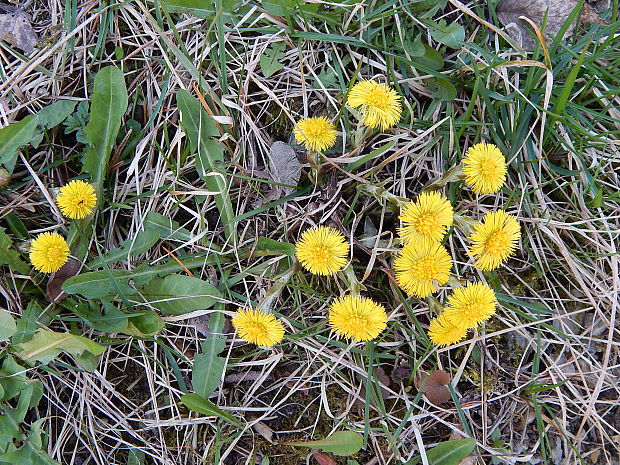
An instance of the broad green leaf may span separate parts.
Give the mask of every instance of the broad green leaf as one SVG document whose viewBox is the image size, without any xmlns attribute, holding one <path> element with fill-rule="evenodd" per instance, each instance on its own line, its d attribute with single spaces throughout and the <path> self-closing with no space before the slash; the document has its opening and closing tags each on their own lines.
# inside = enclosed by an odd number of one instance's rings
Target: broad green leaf
<svg viewBox="0 0 620 465">
<path fill-rule="evenodd" d="M 284 57 L 284 51 L 286 46 L 285 42 L 281 41 L 276 43 L 268 48 L 260 58 L 260 66 L 263 76 L 267 78 L 283 68 L 284 66 L 278 61 Z"/>
<path fill-rule="evenodd" d="M 16 352 L 19 357 L 24 360 L 37 360 L 45 365 L 55 359 L 61 352 L 65 352 L 75 356 L 87 351 L 95 355 L 100 355 L 106 350 L 105 346 L 100 345 L 89 339 L 84 337 L 65 332 L 61 333 L 43 329 L 39 329 L 31 340 L 16 346 Z"/>
<path fill-rule="evenodd" d="M 0 308 L 0 341 L 7 340 L 14 335 L 17 330 L 16 322 L 13 317 L 9 312 L 5 310 Z"/>
<path fill-rule="evenodd" d="M 433 96 L 442 100 L 446 101 L 450 101 L 454 100 L 457 96 L 457 90 L 455 86 L 448 79 L 440 78 L 434 78 L 427 80 L 427 85 L 433 92 Z"/>
<path fill-rule="evenodd" d="M 291 256 L 295 254 L 295 245 L 288 242 L 283 242 L 264 237 L 259 237 L 256 244 L 256 248 L 255 252 L 253 256 L 267 255 L 278 254 L 287 255 Z"/>
<path fill-rule="evenodd" d="M 412 57 L 412 62 L 414 63 L 414 67 L 417 64 L 423 67 L 436 71 L 442 69 L 444 65 L 444 61 L 442 55 L 429 45 L 424 43 L 423 42 L 424 52 L 423 56 L 418 56 Z"/>
<path fill-rule="evenodd" d="M 144 225 L 145 230 L 151 231 L 157 233 L 163 240 L 176 240 L 184 242 L 187 242 L 191 240 L 193 236 L 187 229 L 183 228 L 175 221 L 168 217 L 155 212 L 148 212 L 144 220 L 143 227 Z"/>
<path fill-rule="evenodd" d="M 0 227 L 0 265 L 8 265 L 11 270 L 15 273 L 24 274 L 26 275 L 30 273 L 30 267 L 26 262 L 22 260 L 20 255 L 12 246 L 12 239 L 5 233 L 5 229 Z"/>
<path fill-rule="evenodd" d="M 88 263 L 88 268 L 98 268 L 107 264 L 108 266 L 122 260 L 128 259 L 131 256 L 139 255 L 148 251 L 160 238 L 159 233 L 152 230 L 145 230 L 137 233 L 134 239 L 129 239 L 122 242 L 119 248 L 110 250 L 106 253 Z"/>
<path fill-rule="evenodd" d="M 75 100 L 61 100 L 43 108 L 37 113 L 38 119 L 37 131 L 31 143 L 31 144 L 35 149 L 41 141 L 45 130 L 53 128 L 57 126 L 73 113 L 75 107 L 78 102 Z"/>
<path fill-rule="evenodd" d="M 358 452 L 363 446 L 363 437 L 358 433 L 351 431 L 340 431 L 334 433 L 322 440 L 301 442 L 285 442 L 280 444 L 287 445 L 314 448 L 318 448 L 326 452 L 330 452 L 340 456 L 349 456 Z"/>
<path fill-rule="evenodd" d="M 430 27 L 431 36 L 438 42 L 453 48 L 458 48 L 463 44 L 465 37 L 465 29 L 457 22 L 452 22 L 448 25 L 445 20 L 441 20 L 440 22 L 435 24 Z"/>
<path fill-rule="evenodd" d="M 30 144 L 34 137 L 37 124 L 39 120 L 37 115 L 29 115 L 19 121 L 11 124 L 1 129 L 0 130 L 0 162 L 12 175 L 18 154 L 18 149 L 26 145 Z"/>
<path fill-rule="evenodd" d="M 29 435 L 20 448 L 0 455 L 0 462 L 6 462 L 17 465 L 58 465 L 58 462 L 52 460 L 46 452 L 42 450 L 42 437 L 41 427 L 45 419 L 40 419 L 33 423 L 31 426 Z"/>
<path fill-rule="evenodd" d="M 225 368 L 226 360 L 218 355 L 224 350 L 226 341 L 225 337 L 215 334 L 208 335 L 202 344 L 202 353 L 195 356 L 192 372 L 192 383 L 195 393 L 204 398 L 208 398 L 220 385 Z M 211 313 L 209 325 L 211 331 L 215 333 L 222 331 L 223 323 L 225 318 L 223 313 Z"/>
<path fill-rule="evenodd" d="M 208 416 L 215 416 L 223 419 L 234 425 L 238 426 L 242 426 L 242 421 L 230 414 L 220 409 L 214 404 L 208 400 L 194 393 L 190 393 L 181 397 L 181 402 L 190 409 Z"/>
<path fill-rule="evenodd" d="M 426 455 L 429 463 L 429 465 L 457 465 L 475 449 L 476 441 L 470 437 L 466 439 L 454 440 L 443 442 L 433 448 L 426 451 Z M 416 465 L 421 463 L 421 456 L 417 456 L 408 461 L 405 465 Z"/>
<path fill-rule="evenodd" d="M 123 332 L 127 334 L 142 338 L 149 337 L 154 335 L 164 328 L 165 323 L 161 317 L 156 312 L 149 310 L 142 310 L 135 315 L 127 315 L 129 320 L 128 326 Z"/>
<path fill-rule="evenodd" d="M 128 453 L 127 465 L 144 465 L 146 456 L 145 456 L 144 452 L 138 449 L 130 449 Z"/>
<path fill-rule="evenodd" d="M 98 304 L 93 301 L 85 302 L 78 302 L 71 298 L 63 302 L 63 306 L 77 315 L 90 327 L 98 331 L 110 333 L 116 333 L 125 332 L 128 325 L 128 315 L 115 307 L 112 303 L 105 300 L 101 302 L 103 306 L 103 312 L 99 309 Z"/>
<path fill-rule="evenodd" d="M 177 274 L 169 275 L 162 279 L 157 277 L 142 289 L 142 294 L 148 299 L 150 304 L 159 310 L 165 315 L 179 315 L 196 310 L 200 310 L 209 308 L 215 304 L 221 296 L 218 290 L 212 285 L 200 279 L 192 277 Z"/>
<path fill-rule="evenodd" d="M 236 228 L 233 219 L 235 217 L 229 195 L 230 180 L 226 174 L 223 150 L 221 144 L 212 138 L 220 135 L 213 119 L 204 109 L 199 101 L 188 92 L 184 90 L 179 90 L 176 95 L 177 104 L 181 114 L 181 125 L 188 138 L 192 152 L 197 152 L 196 167 L 198 174 L 205 184 L 207 191 L 213 192 L 214 200 L 221 216 L 221 221 L 224 226 L 227 238 L 236 243 Z"/>
<path fill-rule="evenodd" d="M 114 269 L 83 273 L 77 276 L 70 278 L 63 283 L 62 290 L 68 294 L 80 294 L 87 298 L 93 299 L 116 295 L 120 292 L 129 295 L 137 293 L 134 286 L 142 286 L 155 277 L 162 268 L 149 268 L 145 263 L 130 272 L 128 271 Z"/>
<path fill-rule="evenodd" d="M 33 379 L 28 379 L 26 375 L 27 369 L 18 364 L 11 356 L 7 356 L 4 360 L 0 372 L 0 383 L 3 393 L 0 397 L 0 401 L 6 401 L 12 399 L 25 389 L 30 389 L 30 399 L 29 408 L 37 405 L 43 393 L 42 385 L 40 381 Z M 29 384 L 33 387 L 28 388 Z"/>
<path fill-rule="evenodd" d="M 84 157 L 83 172 L 89 173 L 97 194 L 99 206 L 103 199 L 103 184 L 108 167 L 109 157 L 121 125 L 121 119 L 128 107 L 128 99 L 124 76 L 121 70 L 113 66 L 108 66 L 100 70 L 95 76 L 93 93 L 90 109 L 90 119 L 84 130 L 86 138 L 90 146 Z"/>
<path fill-rule="evenodd" d="M 21 318 L 17 322 L 17 331 L 14 335 L 12 340 L 13 344 L 17 344 L 29 341 L 33 337 L 38 326 L 38 321 L 44 311 L 43 309 L 36 300 L 30 300 L 22 314 Z"/>
</svg>

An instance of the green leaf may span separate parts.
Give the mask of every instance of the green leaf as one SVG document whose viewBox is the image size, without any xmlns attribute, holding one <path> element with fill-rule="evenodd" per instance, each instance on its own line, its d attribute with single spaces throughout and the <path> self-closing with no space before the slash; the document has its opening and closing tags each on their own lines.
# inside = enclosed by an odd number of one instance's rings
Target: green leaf
<svg viewBox="0 0 620 465">
<path fill-rule="evenodd" d="M 358 452 L 363 446 L 363 437 L 358 433 L 351 431 L 340 431 L 334 433 L 322 440 L 302 442 L 280 442 L 285 445 L 314 448 L 318 448 L 326 452 L 330 452 L 340 456 L 349 456 Z"/>
<path fill-rule="evenodd" d="M 133 239 L 129 239 L 122 242 L 120 247 L 116 249 L 113 249 L 89 262 L 87 266 L 90 268 L 98 268 L 107 264 L 108 266 L 122 260 L 128 259 L 132 256 L 136 256 L 147 252 L 160 238 L 158 231 L 148 230 L 144 230 L 137 233 Z"/>
<path fill-rule="evenodd" d="M 149 310 L 142 310 L 136 315 L 128 315 L 129 321 L 127 328 L 123 332 L 130 335 L 143 338 L 153 336 L 165 327 L 165 322 L 156 312 Z"/>
<path fill-rule="evenodd" d="M 267 78 L 279 71 L 285 66 L 278 61 L 283 58 L 286 45 L 283 41 L 276 43 L 268 48 L 260 58 L 260 66 L 262 74 Z"/>
<path fill-rule="evenodd" d="M 128 107 L 128 97 L 123 73 L 117 68 L 113 66 L 108 66 L 100 70 L 95 76 L 93 93 L 90 111 L 90 119 L 84 130 L 87 141 L 91 147 L 84 156 L 83 172 L 89 173 L 97 194 L 98 204 L 100 206 L 103 199 L 103 183 L 107 171 L 110 154 L 121 125 L 121 119 Z"/>
<path fill-rule="evenodd" d="M 82 354 L 85 350 L 95 355 L 100 355 L 104 352 L 106 348 L 85 337 L 75 335 L 67 332 L 61 333 L 43 329 L 39 329 L 31 340 L 16 346 L 16 352 L 18 356 L 24 360 L 36 360 L 44 364 L 51 362 L 55 358 L 62 352 L 68 353 L 74 356 Z"/>
<path fill-rule="evenodd" d="M 145 463 L 145 457 L 146 459 L 144 452 L 138 449 L 130 449 L 128 453 L 127 465 L 144 465 Z"/>
<path fill-rule="evenodd" d="M 41 427 L 45 419 L 40 419 L 33 423 L 30 429 L 30 433 L 26 440 L 20 448 L 0 455 L 0 462 L 7 462 L 11 464 L 46 465 L 58 465 L 58 462 L 52 460 L 46 452 L 42 450 L 42 437 Z"/>
<path fill-rule="evenodd" d="M 30 300 L 25 310 L 23 311 L 22 316 L 17 322 L 17 330 L 12 340 L 13 344 L 17 344 L 29 341 L 33 337 L 38 326 L 38 320 L 44 311 L 43 309 L 36 300 Z"/>
<path fill-rule="evenodd" d="M 170 12 L 180 12 L 189 13 L 200 18 L 204 18 L 215 15 L 217 12 L 215 6 L 216 2 L 212 0 L 163 0 Z M 238 0 L 221 0 L 222 7 L 222 11 L 226 13 L 232 12 L 237 4 L 239 3 Z"/>
<path fill-rule="evenodd" d="M 14 335 L 17 330 L 16 323 L 12 315 L 5 310 L 0 308 L 0 341 L 8 340 L 12 336 Z"/>
<path fill-rule="evenodd" d="M 7 356 L 4 360 L 0 372 L 0 383 L 3 393 L 0 397 L 0 401 L 6 401 L 12 399 L 25 389 L 31 389 L 30 396 L 30 407 L 37 405 L 43 393 L 42 383 L 37 380 L 28 379 L 26 375 L 26 369 L 17 363 L 11 356 Z M 32 388 L 27 387 L 32 384 Z"/>
<path fill-rule="evenodd" d="M 30 268 L 27 263 L 22 260 L 20 254 L 12 248 L 12 239 L 5 233 L 5 229 L 0 227 L 0 265 L 8 265 L 11 270 L 15 273 L 28 275 L 30 272 Z"/>
<path fill-rule="evenodd" d="M 431 36 L 438 42 L 452 48 L 458 48 L 463 44 L 465 37 L 465 30 L 458 22 L 451 22 L 448 26 L 445 20 L 441 20 L 440 22 L 435 24 L 430 27 Z"/>
<path fill-rule="evenodd" d="M 26 145 L 30 144 L 34 137 L 37 124 L 39 120 L 37 115 L 30 115 L 17 122 L 13 123 L 1 129 L 0 130 L 0 162 L 12 175 L 18 154 L 18 149 Z"/>
<path fill-rule="evenodd" d="M 116 295 L 120 292 L 131 295 L 136 293 L 135 286 L 142 287 L 166 268 L 151 268 L 144 264 L 129 272 L 127 271 L 114 269 L 83 273 L 77 276 L 70 278 L 63 283 L 62 290 L 68 294 L 80 294 L 89 299 L 94 299 Z"/>
<path fill-rule="evenodd" d="M 466 439 L 446 441 L 441 443 L 435 447 L 426 451 L 426 455 L 429 463 L 429 465 L 457 465 L 475 449 L 476 441 L 470 437 Z M 421 462 L 421 456 L 417 456 L 408 461 L 405 465 L 415 465 Z"/>
<path fill-rule="evenodd" d="M 195 393 L 204 398 L 208 398 L 220 385 L 226 364 L 226 360 L 218 356 L 225 348 L 226 339 L 223 336 L 212 334 L 206 337 L 202 345 L 202 353 L 195 356 L 192 372 L 192 383 Z M 225 317 L 223 313 L 218 312 L 211 314 L 209 326 L 212 332 L 221 331 Z"/>
<path fill-rule="evenodd" d="M 279 254 L 293 256 L 295 253 L 295 245 L 291 243 L 278 241 L 265 237 L 259 237 L 257 241 L 254 256 Z"/>
<path fill-rule="evenodd" d="M 455 99 L 457 95 L 457 90 L 455 86 L 448 79 L 440 78 L 433 78 L 426 81 L 429 89 L 433 91 L 433 96 L 442 100 L 447 101 L 451 101 Z"/>
<path fill-rule="evenodd" d="M 128 315 L 115 307 L 111 302 L 105 300 L 101 302 L 103 306 L 103 314 L 96 303 L 92 301 L 88 302 L 78 302 L 71 298 L 64 300 L 61 306 L 63 306 L 77 315 L 90 327 L 98 331 L 110 333 L 114 333 L 125 332 L 128 325 Z"/>
<path fill-rule="evenodd" d="M 196 168 L 208 191 L 213 192 L 213 196 L 221 217 L 221 221 L 224 226 L 227 238 L 236 243 L 236 230 L 232 205 L 229 195 L 229 189 L 230 181 L 226 174 L 223 150 L 219 142 L 210 138 L 220 136 L 215 123 L 204 109 L 199 101 L 188 92 L 183 89 L 176 93 L 177 104 L 181 114 L 181 125 L 188 138 L 192 152 L 197 151 Z"/>
<path fill-rule="evenodd" d="M 175 221 L 168 217 L 155 212 L 148 212 L 145 217 L 143 225 L 145 229 L 157 233 L 163 240 L 176 240 L 184 242 L 190 241 L 193 237 L 187 229 L 183 228 Z"/>
<path fill-rule="evenodd" d="M 444 65 L 444 61 L 442 55 L 429 45 L 424 43 L 421 44 L 424 48 L 424 52 L 423 56 L 416 56 L 412 57 L 412 62 L 416 65 L 436 71 L 442 69 Z"/>
<path fill-rule="evenodd" d="M 194 393 L 190 393 L 181 397 L 181 402 L 190 409 L 208 416 L 215 416 L 223 419 L 234 425 L 241 427 L 242 425 L 242 421 L 236 417 L 220 409 L 214 404 L 208 400 Z"/>
<path fill-rule="evenodd" d="M 73 113 L 75 107 L 78 102 L 75 100 L 61 100 L 43 108 L 37 113 L 38 119 L 37 131 L 31 143 L 31 144 L 35 149 L 41 141 L 45 130 L 53 128 L 60 124 Z"/>
<path fill-rule="evenodd" d="M 205 309 L 209 308 L 215 304 L 221 296 L 218 290 L 212 285 L 200 279 L 192 277 L 176 274 L 166 276 L 164 279 L 158 278 L 154 279 L 143 289 L 142 294 L 147 297 L 151 305 L 159 310 L 165 315 L 181 315 L 192 311 Z"/>
</svg>

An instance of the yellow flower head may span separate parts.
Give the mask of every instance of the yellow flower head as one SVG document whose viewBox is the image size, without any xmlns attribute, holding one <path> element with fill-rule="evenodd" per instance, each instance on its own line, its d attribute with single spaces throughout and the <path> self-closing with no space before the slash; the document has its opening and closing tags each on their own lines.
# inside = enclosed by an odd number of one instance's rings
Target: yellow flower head
<svg viewBox="0 0 620 465">
<path fill-rule="evenodd" d="M 399 228 L 399 234 L 406 244 L 422 239 L 430 239 L 434 241 L 441 241 L 448 227 L 452 225 L 453 219 L 453 209 L 450 203 L 447 199 L 437 192 L 424 192 L 420 194 L 415 202 L 409 202 L 401 211 L 400 219 L 403 223 L 403 227 Z"/>
<path fill-rule="evenodd" d="M 308 150 L 319 151 L 324 151 L 334 146 L 336 140 L 337 134 L 335 127 L 326 117 L 315 117 L 311 118 L 305 118 L 297 122 L 295 126 L 294 133 L 296 141 Z"/>
<path fill-rule="evenodd" d="M 455 326 L 442 314 L 430 322 L 428 333 L 429 337 L 433 343 L 439 346 L 447 346 L 461 341 L 467 334 L 467 328 Z"/>
<path fill-rule="evenodd" d="M 60 188 L 56 201 L 63 215 L 72 219 L 80 219 L 84 218 L 92 212 L 97 202 L 97 198 L 93 186 L 86 182 L 79 180 L 75 180 L 70 182 L 66 185 Z"/>
<path fill-rule="evenodd" d="M 283 339 L 284 333 L 284 328 L 281 322 L 275 318 L 273 314 L 265 312 L 259 309 L 248 308 L 250 309 L 239 309 L 232 319 L 232 324 L 237 331 L 240 338 L 252 343 L 260 346 L 271 347 L 278 343 Z"/>
<path fill-rule="evenodd" d="M 58 233 L 47 232 L 39 235 L 32 241 L 29 256 L 31 262 L 35 269 L 44 273 L 52 273 L 58 271 L 67 261 L 69 254 L 69 248 L 64 238 Z"/>
<path fill-rule="evenodd" d="M 442 285 L 448 281 L 452 262 L 450 257 L 444 246 L 428 238 L 405 245 L 395 261 L 396 279 L 400 287 L 409 295 L 414 295 L 420 298 L 425 297 L 436 291 L 435 283 Z"/>
<path fill-rule="evenodd" d="M 516 218 L 502 210 L 486 213 L 483 218 L 483 221 L 474 226 L 473 233 L 468 237 L 472 244 L 471 249 L 468 254 L 476 259 L 475 267 L 483 271 L 493 270 L 501 265 L 515 250 L 520 237 L 520 228 Z"/>
<path fill-rule="evenodd" d="M 473 328 L 492 316 L 495 312 L 497 301 L 494 291 L 486 285 L 482 283 L 470 283 L 463 287 L 456 288 L 448 299 L 444 314 L 447 320 L 454 325 L 466 329 Z"/>
<path fill-rule="evenodd" d="M 507 168 L 505 158 L 497 146 L 485 143 L 479 143 L 472 146 L 467 150 L 463 163 L 463 172 L 466 184 L 470 186 L 475 193 L 480 194 L 491 194 L 499 191 L 506 179 Z"/>
<path fill-rule="evenodd" d="M 337 334 L 358 341 L 368 341 L 378 336 L 386 327 L 387 314 L 383 306 L 374 302 L 372 299 L 356 296 L 349 295 L 335 299 L 330 308 L 328 317 L 330 325 Z"/>
<path fill-rule="evenodd" d="M 370 127 L 385 130 L 393 126 L 400 120 L 402 109 L 400 97 L 395 90 L 384 84 L 380 84 L 373 80 L 363 80 L 354 85 L 349 94 L 348 99 L 348 105 L 354 108 L 359 108 L 361 112 L 363 124 Z"/>
<path fill-rule="evenodd" d="M 296 256 L 303 267 L 312 273 L 323 275 L 331 275 L 342 269 L 346 263 L 349 247 L 343 235 L 335 229 L 330 227 L 320 226 L 305 231 L 296 245 Z"/>
</svg>

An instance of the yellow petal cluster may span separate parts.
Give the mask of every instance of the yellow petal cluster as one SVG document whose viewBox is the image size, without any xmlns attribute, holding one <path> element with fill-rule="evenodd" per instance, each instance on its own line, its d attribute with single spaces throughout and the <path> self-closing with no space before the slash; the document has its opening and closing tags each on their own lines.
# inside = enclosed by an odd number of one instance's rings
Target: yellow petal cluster
<svg viewBox="0 0 620 465">
<path fill-rule="evenodd" d="M 398 230 L 401 237 L 406 244 L 421 240 L 428 239 L 438 242 L 442 239 L 448 228 L 453 222 L 453 209 L 449 201 L 438 192 L 422 192 L 414 202 L 410 202 L 403 207 L 399 218 L 403 226 Z"/>
<path fill-rule="evenodd" d="M 358 296 L 349 295 L 335 299 L 330 308 L 328 317 L 330 325 L 337 335 L 343 336 L 358 341 L 368 341 L 375 338 L 385 329 L 386 325 L 387 315 L 384 307 L 371 299 Z"/>
<path fill-rule="evenodd" d="M 452 261 L 444 246 L 437 242 L 427 239 L 418 241 L 406 244 L 395 260 L 394 266 L 396 279 L 400 287 L 409 295 L 413 295 L 420 298 L 426 297 L 436 291 L 436 285 L 444 285 L 448 282 Z"/>
<path fill-rule="evenodd" d="M 94 189 L 92 185 L 82 180 L 74 180 L 60 188 L 56 201 L 63 215 L 72 219 L 82 219 L 91 214 L 97 203 L 97 197 Z"/>
<path fill-rule="evenodd" d="M 397 124 L 401 117 L 402 109 L 400 98 L 396 91 L 387 85 L 379 83 L 373 80 L 364 80 L 355 84 L 349 93 L 348 100 L 348 105 L 359 110 L 361 112 L 363 124 L 369 127 L 385 130 Z"/>
<path fill-rule="evenodd" d="M 484 143 L 478 143 L 468 149 L 463 160 L 463 171 L 465 183 L 470 186 L 475 193 L 480 194 L 491 194 L 500 190 L 506 180 L 507 170 L 506 161 L 504 156 L 496 145 Z"/>
<path fill-rule="evenodd" d="M 333 147 L 336 141 L 337 133 L 333 124 L 325 117 L 303 118 L 295 124 L 294 135 L 297 142 L 302 145 L 308 150 L 317 151 L 317 152 L 324 151 Z"/>
<path fill-rule="evenodd" d="M 259 309 L 248 308 L 238 310 L 232 319 L 232 323 L 240 338 L 254 344 L 259 346 L 270 347 L 280 342 L 283 338 L 285 330 L 282 324 L 273 314 L 265 312 Z"/>
<path fill-rule="evenodd" d="M 520 228 L 516 218 L 502 210 L 491 212 L 485 214 L 482 221 L 473 227 L 473 231 L 469 238 L 471 242 L 471 248 L 468 254 L 476 260 L 474 266 L 480 270 L 485 271 L 496 269 L 510 257 L 516 249 L 520 238 Z"/>
<path fill-rule="evenodd" d="M 486 285 L 478 282 L 479 283 L 469 283 L 465 286 L 456 288 L 448 298 L 443 315 L 445 315 L 446 320 L 455 326 L 467 329 L 474 328 L 492 316 L 496 312 L 497 300 L 494 291 Z"/>
<path fill-rule="evenodd" d="M 330 227 L 320 226 L 306 230 L 296 244 L 296 254 L 297 258 L 303 267 L 312 273 L 322 275 L 331 275 L 342 269 L 346 263 L 349 250 L 349 246 L 343 235 L 335 229 Z"/>
<path fill-rule="evenodd" d="M 67 262 L 70 251 L 66 241 L 60 234 L 53 232 L 47 232 L 39 235 L 32 241 L 29 254 L 30 260 L 35 269 L 44 273 L 52 273 L 57 271 Z"/>
</svg>

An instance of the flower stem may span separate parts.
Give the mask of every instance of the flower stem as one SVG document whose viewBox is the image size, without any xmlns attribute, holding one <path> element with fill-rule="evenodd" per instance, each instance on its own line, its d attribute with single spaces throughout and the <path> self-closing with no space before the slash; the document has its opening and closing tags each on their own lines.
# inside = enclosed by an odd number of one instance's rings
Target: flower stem
<svg viewBox="0 0 620 465">
<path fill-rule="evenodd" d="M 359 296 L 361 292 L 366 290 L 365 286 L 360 283 L 355 274 L 351 263 L 348 263 L 342 271 L 341 275 L 344 279 L 345 283 L 349 286 L 351 296 Z"/>
</svg>

